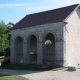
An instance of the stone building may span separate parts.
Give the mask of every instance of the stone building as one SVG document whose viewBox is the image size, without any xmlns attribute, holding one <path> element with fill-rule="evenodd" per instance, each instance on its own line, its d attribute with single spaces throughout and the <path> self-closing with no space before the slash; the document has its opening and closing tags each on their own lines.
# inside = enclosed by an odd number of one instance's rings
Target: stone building
<svg viewBox="0 0 80 80">
<path fill-rule="evenodd" d="M 68 66 L 69 64 L 74 65 L 79 65 L 80 63 L 80 5 L 78 4 L 74 4 L 76 5 L 72 5 L 56 9 L 51 10 L 38 13 L 32 14 L 26 16 L 17 23 L 11 28 L 11 47 L 10 60 L 11 64 L 20 63 L 26 64 L 30 64 L 31 63 L 40 65 L 47 64 L 51 64 L 61 66 Z M 51 44 L 50 45 L 45 42 L 50 41 Z"/>
</svg>

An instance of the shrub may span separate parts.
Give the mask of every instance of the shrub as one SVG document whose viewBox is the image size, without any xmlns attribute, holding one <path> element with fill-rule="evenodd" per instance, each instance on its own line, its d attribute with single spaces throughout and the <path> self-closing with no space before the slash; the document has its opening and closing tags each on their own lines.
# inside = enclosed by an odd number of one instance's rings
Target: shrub
<svg viewBox="0 0 80 80">
<path fill-rule="evenodd" d="M 4 56 L 4 53 L 2 52 L 0 52 L 0 56 Z"/>
<path fill-rule="evenodd" d="M 10 56 L 10 48 L 7 48 L 5 51 L 4 56 L 6 57 Z"/>
<path fill-rule="evenodd" d="M 5 58 L 5 59 L 1 61 L 1 66 L 3 66 L 9 64 L 10 64 L 10 57 L 9 57 Z"/>
</svg>

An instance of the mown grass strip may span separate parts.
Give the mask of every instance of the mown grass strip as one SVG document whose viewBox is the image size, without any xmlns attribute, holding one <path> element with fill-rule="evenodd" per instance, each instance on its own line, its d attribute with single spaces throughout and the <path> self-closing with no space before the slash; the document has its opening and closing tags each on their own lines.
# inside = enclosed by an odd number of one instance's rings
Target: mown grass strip
<svg viewBox="0 0 80 80">
<path fill-rule="evenodd" d="M 20 76 L 8 75 L 0 74 L 0 80 L 28 80 L 28 78 L 25 78 Z"/>
<path fill-rule="evenodd" d="M 0 80 L 27 80 L 29 79 L 19 76 L 7 75 L 0 74 Z"/>
</svg>

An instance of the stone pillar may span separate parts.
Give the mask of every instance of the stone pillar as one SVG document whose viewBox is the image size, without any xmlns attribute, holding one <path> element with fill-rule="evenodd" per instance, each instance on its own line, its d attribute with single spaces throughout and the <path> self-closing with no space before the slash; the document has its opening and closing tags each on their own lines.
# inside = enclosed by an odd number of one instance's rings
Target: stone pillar
<svg viewBox="0 0 80 80">
<path fill-rule="evenodd" d="M 17 62 L 16 49 L 16 48 L 15 44 L 11 44 L 10 49 L 10 63 L 13 64 Z"/>
<path fill-rule="evenodd" d="M 55 44 L 55 65 L 59 66 L 63 66 L 63 58 L 64 50 L 63 52 L 64 47 L 63 49 L 63 43 L 65 42 L 61 41 L 56 41 Z"/>
<path fill-rule="evenodd" d="M 30 44 L 24 43 L 23 44 L 23 63 L 25 64 L 29 64 L 30 62 L 30 58 L 28 46 L 29 47 L 28 45 Z"/>
<path fill-rule="evenodd" d="M 38 42 L 37 45 L 37 51 L 38 49 L 37 53 L 38 51 L 37 56 L 37 63 L 38 65 L 42 65 L 43 63 L 43 42 Z"/>
<path fill-rule="evenodd" d="M 63 66 L 66 67 L 67 66 L 66 59 L 66 41 L 64 41 L 63 44 Z"/>
</svg>

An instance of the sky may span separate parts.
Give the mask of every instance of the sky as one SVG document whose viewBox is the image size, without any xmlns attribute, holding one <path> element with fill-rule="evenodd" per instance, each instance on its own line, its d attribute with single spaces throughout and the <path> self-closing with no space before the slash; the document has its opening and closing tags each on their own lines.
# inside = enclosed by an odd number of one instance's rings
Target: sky
<svg viewBox="0 0 80 80">
<path fill-rule="evenodd" d="M 80 0 L 0 0 L 0 22 L 2 20 L 7 24 L 10 22 L 14 23 L 14 24 L 21 20 L 22 18 L 29 14 L 37 13 L 40 12 L 53 9 L 66 6 L 80 3 Z"/>
</svg>

